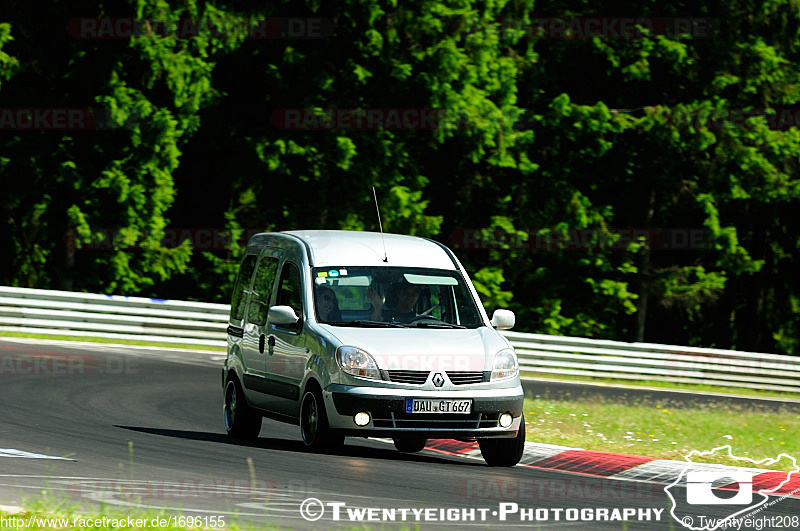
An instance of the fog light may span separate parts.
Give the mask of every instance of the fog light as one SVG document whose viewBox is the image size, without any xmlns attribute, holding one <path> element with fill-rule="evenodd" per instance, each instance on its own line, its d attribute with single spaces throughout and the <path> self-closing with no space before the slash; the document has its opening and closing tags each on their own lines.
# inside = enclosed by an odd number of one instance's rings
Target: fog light
<svg viewBox="0 0 800 531">
<path fill-rule="evenodd" d="M 506 428 L 512 425 L 513 421 L 513 418 L 511 414 L 507 412 L 500 415 L 499 419 L 499 423 L 501 427 Z"/>
<path fill-rule="evenodd" d="M 370 417 L 369 413 L 365 412 L 358 412 L 354 417 L 354 421 L 356 425 L 361 426 L 365 426 L 370 423 Z"/>
</svg>

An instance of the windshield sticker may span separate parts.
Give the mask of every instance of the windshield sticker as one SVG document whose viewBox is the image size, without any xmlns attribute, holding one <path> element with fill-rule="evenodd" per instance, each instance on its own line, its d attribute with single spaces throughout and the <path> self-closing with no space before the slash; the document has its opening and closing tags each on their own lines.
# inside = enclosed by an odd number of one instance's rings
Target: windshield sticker
<svg viewBox="0 0 800 531">
<path fill-rule="evenodd" d="M 317 275 L 319 277 L 327 277 L 328 275 L 328 273 L 326 272 L 318 272 Z"/>
<path fill-rule="evenodd" d="M 347 274 L 347 270 L 345 269 L 341 269 L 340 268 L 339 273 L 342 276 L 346 276 Z"/>
<path fill-rule="evenodd" d="M 339 274 L 338 270 L 329 270 L 327 274 L 331 277 L 337 277 Z"/>
<path fill-rule="evenodd" d="M 326 279 L 323 277 L 317 277 L 314 281 L 318 284 L 324 284 L 326 283 Z"/>
</svg>

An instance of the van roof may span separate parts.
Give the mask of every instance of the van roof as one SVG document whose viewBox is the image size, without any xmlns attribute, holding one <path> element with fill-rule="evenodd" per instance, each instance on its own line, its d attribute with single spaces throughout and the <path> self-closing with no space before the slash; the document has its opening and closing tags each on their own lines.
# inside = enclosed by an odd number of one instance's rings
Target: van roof
<svg viewBox="0 0 800 531">
<path fill-rule="evenodd" d="M 311 252 L 312 266 L 387 266 L 426 267 L 438 269 L 453 270 L 457 269 L 456 263 L 445 247 L 431 240 L 413 236 L 393 234 L 370 232 L 335 230 L 298 230 L 279 233 L 297 237 L 306 243 Z M 384 262 L 384 245 L 388 261 Z"/>
</svg>

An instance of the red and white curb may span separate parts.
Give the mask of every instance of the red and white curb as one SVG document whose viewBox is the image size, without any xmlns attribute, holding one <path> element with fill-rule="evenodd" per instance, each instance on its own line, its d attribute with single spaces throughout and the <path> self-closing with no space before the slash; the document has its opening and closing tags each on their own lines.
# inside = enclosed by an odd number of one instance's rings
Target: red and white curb
<svg viewBox="0 0 800 531">
<path fill-rule="evenodd" d="M 690 463 L 686 461 L 665 460 L 648 457 L 578 449 L 563 446 L 526 442 L 523 456 L 518 466 L 537 469 L 571 473 L 602 478 L 639 481 L 669 485 L 676 483 L 687 468 Z M 715 464 L 702 464 L 696 463 L 691 465 L 693 471 L 745 471 L 751 474 L 753 490 L 768 489 L 786 480 L 788 473 L 754 468 L 737 467 Z M 474 458 L 482 458 L 478 444 L 451 440 L 431 440 L 424 449 L 447 455 Z M 778 489 L 771 491 L 770 495 L 800 498 L 800 474 L 791 473 L 789 478 Z"/>
</svg>

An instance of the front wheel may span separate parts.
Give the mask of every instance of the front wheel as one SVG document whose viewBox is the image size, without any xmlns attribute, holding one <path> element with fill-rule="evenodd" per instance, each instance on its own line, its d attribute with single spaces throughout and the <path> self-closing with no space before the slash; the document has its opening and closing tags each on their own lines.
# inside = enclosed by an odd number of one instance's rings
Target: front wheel
<svg viewBox="0 0 800 531">
<path fill-rule="evenodd" d="M 394 439 L 393 441 L 396 448 L 399 452 L 406 453 L 415 453 L 421 451 L 426 445 L 428 440 L 424 438 L 420 439 L 414 438 L 407 439 L 406 437 L 401 439 Z"/>
<path fill-rule="evenodd" d="M 229 435 L 236 438 L 245 439 L 253 439 L 257 438 L 261 428 L 262 420 L 262 416 L 248 405 L 241 387 L 236 378 L 229 379 L 225 389 L 223 413 L 226 430 Z"/>
<path fill-rule="evenodd" d="M 483 439 L 478 439 L 480 449 L 486 463 L 490 466 L 503 466 L 508 467 L 516 465 L 520 461 L 523 454 L 526 435 L 524 416 L 520 420 L 520 426 L 517 436 L 513 438 Z"/>
<path fill-rule="evenodd" d="M 335 449 L 341 447 L 344 441 L 344 437 L 335 433 L 330 428 L 328 423 L 324 403 L 321 394 L 315 389 L 306 392 L 302 400 L 300 420 L 301 435 L 306 447 L 314 451 Z"/>
</svg>

